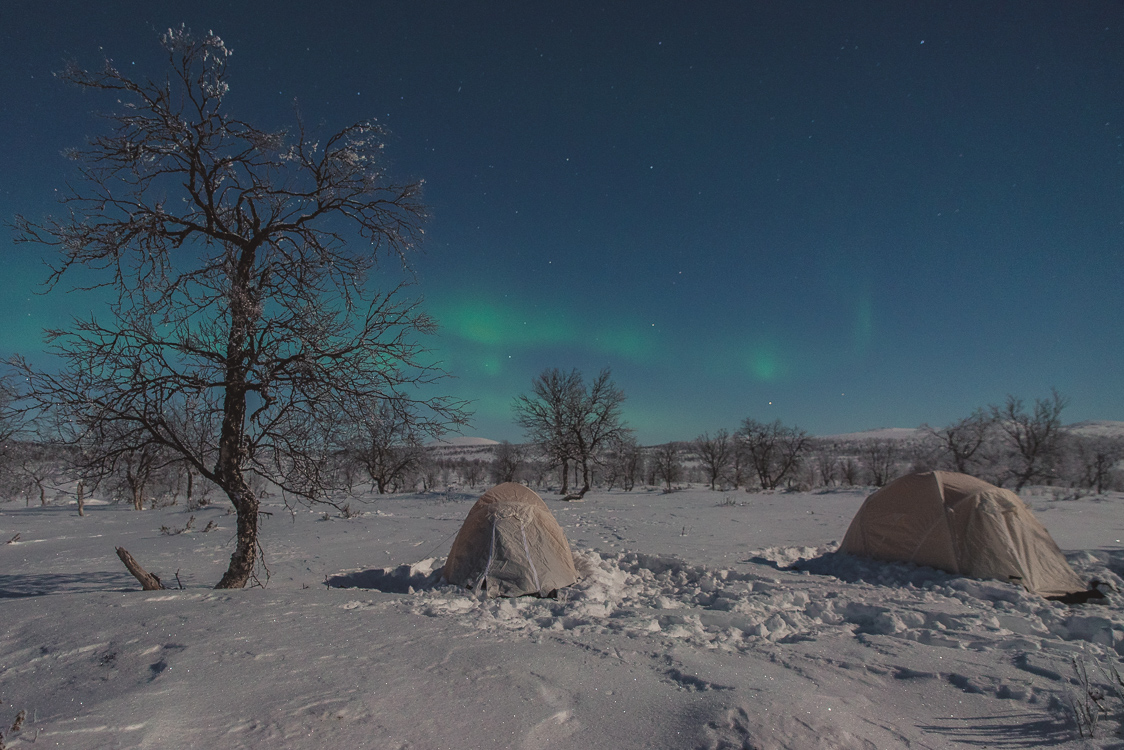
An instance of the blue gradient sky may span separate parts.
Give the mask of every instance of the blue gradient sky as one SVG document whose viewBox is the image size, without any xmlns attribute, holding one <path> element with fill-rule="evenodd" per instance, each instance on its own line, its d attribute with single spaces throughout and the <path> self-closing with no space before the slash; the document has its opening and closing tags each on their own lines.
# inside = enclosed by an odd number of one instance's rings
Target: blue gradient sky
<svg viewBox="0 0 1124 750">
<path fill-rule="evenodd" d="M 544 367 L 610 368 L 628 396 L 626 415 L 643 443 L 683 439 L 753 418 L 795 423 L 817 434 L 951 421 L 1011 393 L 1034 399 L 1055 386 L 1072 400 L 1065 419 L 1124 419 L 1124 10 L 1119 2 L 869 2 L 401 3 L 109 2 L 99 5 L 10 1 L 0 6 L 0 136 L 0 216 L 45 214 L 73 168 L 58 154 L 99 127 L 91 113 L 106 105 L 50 78 L 68 57 L 96 66 L 104 49 L 120 66 L 160 74 L 157 31 L 179 23 L 220 34 L 233 50 L 230 103 L 237 114 L 269 126 L 286 123 L 295 97 L 309 122 L 331 130 L 374 115 L 394 133 L 388 149 L 396 176 L 425 178 L 433 217 L 417 267 L 426 306 L 444 325 L 433 344 L 457 377 L 450 389 L 477 402 L 473 434 L 517 440 L 509 404 Z M 38 352 L 41 328 L 97 303 L 90 299 L 32 295 L 43 275 L 35 252 L 0 235 L 7 270 L 0 282 L 10 321 L 0 332 L 0 354 Z"/>
</svg>

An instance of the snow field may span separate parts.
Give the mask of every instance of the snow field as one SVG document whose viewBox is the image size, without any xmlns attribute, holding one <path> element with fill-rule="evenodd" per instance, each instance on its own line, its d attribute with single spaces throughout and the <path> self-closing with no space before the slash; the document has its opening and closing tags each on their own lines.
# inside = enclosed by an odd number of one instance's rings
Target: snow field
<svg viewBox="0 0 1124 750">
<path fill-rule="evenodd" d="M 440 562 L 476 494 L 468 493 L 377 498 L 353 519 L 268 505 L 264 540 L 271 577 L 266 590 L 212 591 L 230 553 L 233 524 L 221 506 L 188 512 L 174 507 L 139 513 L 117 506 L 93 506 L 79 519 L 73 508 L 0 506 L 0 537 L 21 539 L 0 548 L 0 731 L 23 709 L 29 715 L 22 730 L 4 738 L 8 748 L 458 748 L 831 748 L 1115 747 L 1118 720 L 1106 717 L 1097 741 L 1079 741 L 1064 703 L 1076 687 L 1071 658 L 1084 658 L 1092 668 L 1121 652 L 1124 599 L 1110 591 L 1107 605 L 1069 606 L 1032 597 L 1012 585 L 954 577 L 934 570 L 854 559 L 832 551 L 866 492 L 735 494 L 693 490 L 676 493 L 594 493 L 582 504 L 546 499 L 570 539 L 584 578 L 554 599 L 488 600 L 440 583 Z M 1036 511 L 1081 574 L 1121 588 L 1123 495 L 1058 503 L 1031 495 Z M 178 571 L 186 589 L 142 593 L 112 552 L 121 545 L 169 583 Z M 196 531 L 169 536 L 160 527 L 182 528 L 194 512 Z"/>
</svg>

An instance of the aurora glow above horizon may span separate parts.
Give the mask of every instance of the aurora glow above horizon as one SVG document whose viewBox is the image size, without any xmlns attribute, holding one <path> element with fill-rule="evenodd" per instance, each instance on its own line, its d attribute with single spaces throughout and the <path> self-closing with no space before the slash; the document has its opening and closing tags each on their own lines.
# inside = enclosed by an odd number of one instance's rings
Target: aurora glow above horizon
<svg viewBox="0 0 1124 750">
<path fill-rule="evenodd" d="M 265 124 L 288 124 L 295 97 L 307 121 L 328 131 L 375 114 L 391 131 L 391 173 L 425 178 L 434 216 L 417 267 L 420 293 L 443 330 L 430 344 L 456 377 L 449 389 L 476 402 L 475 435 L 518 440 L 510 403 L 545 367 L 577 368 L 590 375 L 607 366 L 628 396 L 625 415 L 645 444 L 687 438 L 754 418 L 780 419 L 820 434 L 951 421 L 1011 393 L 1034 399 L 1055 386 L 1072 400 L 1066 419 L 1124 419 L 1124 99 L 1124 6 L 1107 0 L 1078 4 L 902 3 L 886 1 L 857 4 L 577 3 L 554 6 L 501 1 L 478 8 L 432 3 L 335 3 L 329 11 L 302 4 L 127 2 L 101 4 L 11 2 L 0 9 L 0 34 L 10 59 L 0 78 L 0 133 L 11 146 L 0 154 L 0 215 L 44 215 L 74 166 L 57 155 L 99 127 L 91 112 L 106 106 L 50 80 L 66 58 L 97 65 L 100 47 L 118 63 L 159 75 L 158 30 L 174 25 L 216 30 L 233 50 L 230 103 L 237 115 Z M 0 353 L 39 356 L 42 328 L 97 306 L 95 297 L 30 294 L 44 275 L 34 251 L 0 236 L 8 271 L 0 283 L 10 306 Z"/>
</svg>

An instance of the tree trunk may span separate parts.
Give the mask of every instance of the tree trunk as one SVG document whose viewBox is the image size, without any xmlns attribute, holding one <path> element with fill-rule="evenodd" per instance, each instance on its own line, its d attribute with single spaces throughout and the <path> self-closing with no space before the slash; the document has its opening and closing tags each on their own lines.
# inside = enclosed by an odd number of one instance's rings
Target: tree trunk
<svg viewBox="0 0 1124 750">
<path fill-rule="evenodd" d="M 77 485 L 77 493 L 76 493 L 79 516 L 84 516 L 84 482 L 80 479 Z"/>
<path fill-rule="evenodd" d="M 243 588 L 253 574 L 257 550 L 258 520 L 259 502 L 246 481 L 242 469 L 245 459 L 245 450 L 241 426 L 245 415 L 246 403 L 244 392 L 232 396 L 228 387 L 216 472 L 217 480 L 236 510 L 236 545 L 227 570 L 215 588 Z"/>
<path fill-rule="evenodd" d="M 43 484 L 38 484 L 41 506 L 46 506 L 47 504 L 46 496 L 45 492 L 45 488 Z"/>
<path fill-rule="evenodd" d="M 245 437 L 245 422 L 247 410 L 247 344 L 253 319 L 260 313 L 250 279 L 255 260 L 255 247 L 242 247 L 238 260 L 238 265 L 231 278 L 232 286 L 229 296 L 231 320 L 226 352 L 223 415 L 215 473 L 219 484 L 227 495 L 237 512 L 237 531 L 236 546 L 227 570 L 215 588 L 243 588 L 253 575 L 258 543 L 259 501 L 250 488 L 242 471 L 248 459 Z"/>
<path fill-rule="evenodd" d="M 186 504 L 190 509 L 193 504 L 193 486 L 194 472 L 188 468 L 186 482 Z"/>
<path fill-rule="evenodd" d="M 138 483 L 132 483 L 132 489 L 134 509 L 138 511 L 143 510 L 143 489 Z"/>
<path fill-rule="evenodd" d="M 228 495 L 237 512 L 237 531 L 236 546 L 227 570 L 215 588 L 243 588 L 253 574 L 257 551 L 259 501 L 244 481 L 241 493 L 228 491 Z"/>
<path fill-rule="evenodd" d="M 569 482 L 569 461 L 564 459 L 561 466 L 562 485 L 560 494 L 564 495 L 568 494 Z"/>
</svg>

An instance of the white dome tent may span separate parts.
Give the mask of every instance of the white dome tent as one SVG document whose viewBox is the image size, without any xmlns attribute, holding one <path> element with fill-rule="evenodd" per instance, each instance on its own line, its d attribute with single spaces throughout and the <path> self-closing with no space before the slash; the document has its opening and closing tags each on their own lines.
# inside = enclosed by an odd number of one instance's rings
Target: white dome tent
<svg viewBox="0 0 1124 750">
<path fill-rule="evenodd" d="M 444 578 L 450 583 L 486 593 L 488 597 L 513 597 L 529 594 L 548 596 L 578 580 L 570 547 L 564 533 L 544 502 L 535 492 L 520 484 L 503 483 L 487 491 L 470 510 L 453 544 L 444 567 Z"/>
<path fill-rule="evenodd" d="M 1085 592 L 1087 587 L 1068 564 L 1052 537 L 1016 494 L 970 476 L 953 472 L 933 471 L 902 476 L 869 496 L 853 519 L 838 551 L 888 561 L 901 561 L 938 568 L 955 574 L 1014 582 L 1039 595 L 1050 598 L 1067 598 Z"/>
</svg>

